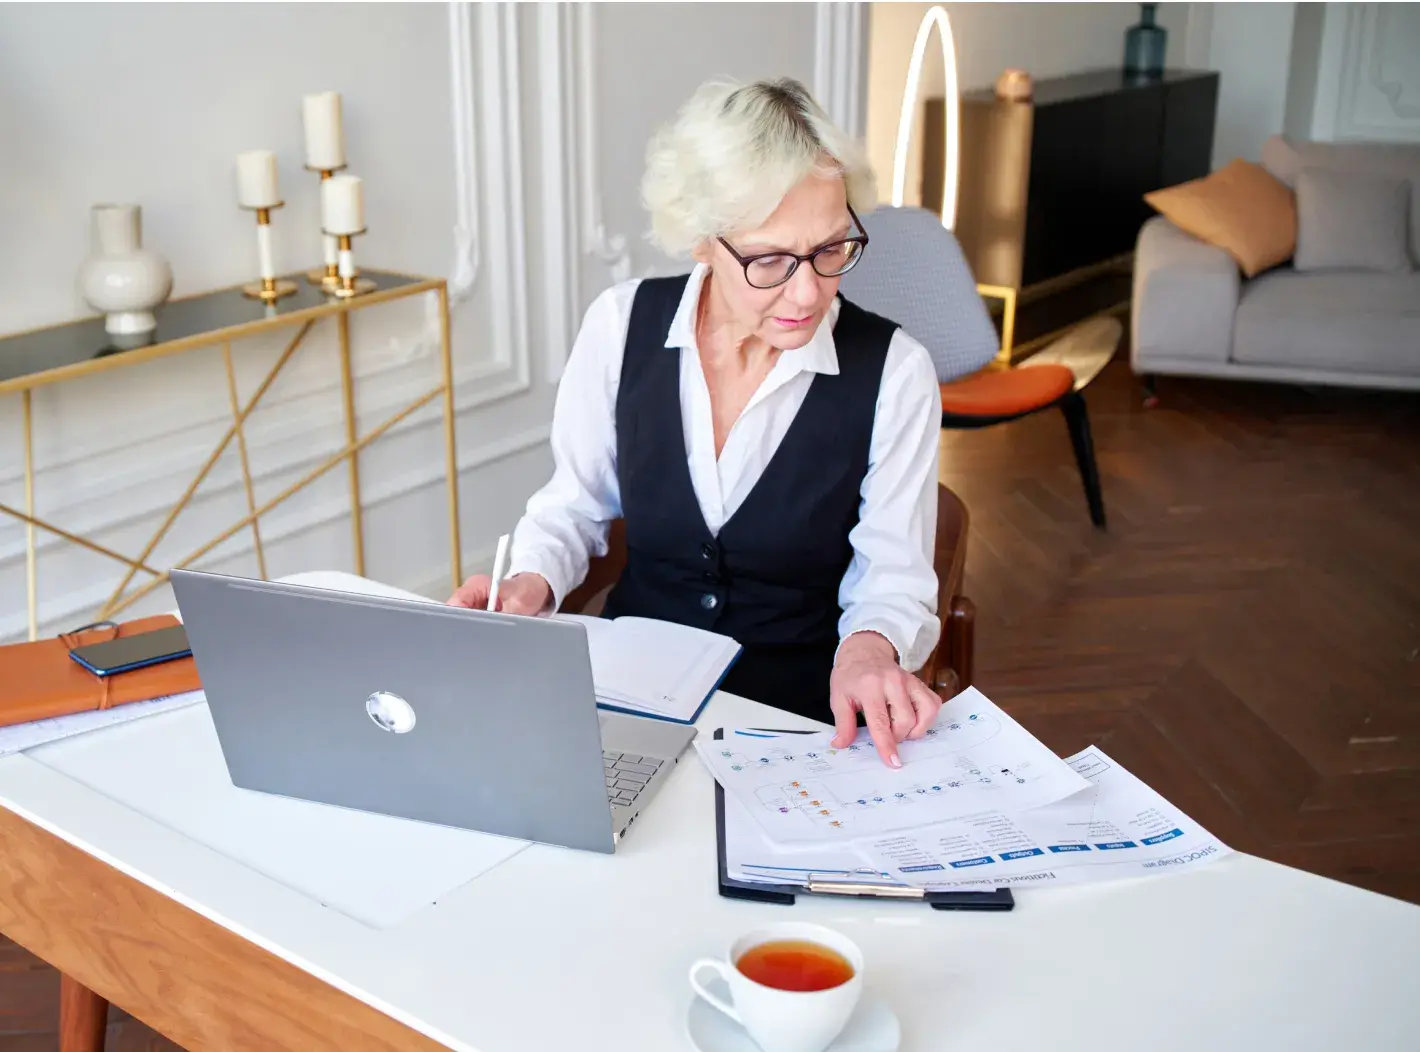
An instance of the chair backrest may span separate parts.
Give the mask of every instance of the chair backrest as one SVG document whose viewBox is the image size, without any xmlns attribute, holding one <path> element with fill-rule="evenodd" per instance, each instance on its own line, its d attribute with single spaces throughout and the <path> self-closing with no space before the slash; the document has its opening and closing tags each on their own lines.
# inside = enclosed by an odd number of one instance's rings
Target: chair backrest
<svg viewBox="0 0 1420 1052">
<path fill-rule="evenodd" d="M 977 289 L 975 279 L 954 234 L 942 226 L 940 217 L 922 208 L 881 206 L 860 218 L 871 240 L 863 259 L 841 279 L 840 292 L 858 305 L 895 322 L 926 348 L 935 363 L 938 381 L 946 383 L 981 369 L 997 355 L 1001 341 Z"/>
<path fill-rule="evenodd" d="M 937 520 L 934 553 L 934 567 L 938 580 L 938 615 L 943 625 L 938 644 L 919 674 L 929 685 L 941 681 L 948 666 L 958 664 L 950 653 L 946 625 L 953 602 L 961 593 L 966 553 L 968 526 L 967 509 L 958 496 L 947 487 L 939 484 Z M 624 521 L 619 519 L 612 523 L 609 533 L 607 555 L 592 558 L 585 580 L 564 598 L 560 609 L 565 612 L 593 614 L 600 613 L 607 593 L 619 577 L 627 562 Z"/>
<path fill-rule="evenodd" d="M 616 519 L 610 524 L 607 555 L 592 558 L 584 581 L 565 596 L 559 609 L 563 612 L 595 615 L 600 613 L 605 601 L 606 594 L 619 578 L 626 564 L 627 558 L 624 520 Z"/>
</svg>

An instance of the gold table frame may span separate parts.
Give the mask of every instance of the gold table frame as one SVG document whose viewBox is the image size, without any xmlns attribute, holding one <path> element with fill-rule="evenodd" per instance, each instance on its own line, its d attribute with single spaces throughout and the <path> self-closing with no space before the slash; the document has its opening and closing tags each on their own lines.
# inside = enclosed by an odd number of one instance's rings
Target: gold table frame
<svg viewBox="0 0 1420 1052">
<path fill-rule="evenodd" d="M 42 530 L 126 565 L 126 575 L 101 608 L 95 620 L 107 620 L 165 583 L 171 570 L 186 567 L 243 529 L 251 528 L 260 576 L 266 578 L 266 563 L 258 519 L 302 490 L 343 461 L 347 461 L 356 574 L 364 574 L 364 548 L 358 452 L 419 409 L 442 395 L 453 588 L 462 583 L 458 504 L 458 475 L 449 306 L 447 280 L 371 270 L 408 282 L 344 299 L 329 298 L 316 306 L 271 313 L 262 318 L 0 380 L 0 395 L 18 393 L 21 399 L 24 460 L 24 511 L 0 502 L 0 512 L 26 523 L 26 562 L 29 639 L 38 639 L 38 601 L 37 530 Z M 129 557 L 36 516 L 32 392 L 45 386 L 215 345 L 221 345 L 233 422 L 137 558 Z M 329 316 L 336 318 L 346 445 L 258 508 L 255 499 L 243 425 L 316 322 Z M 429 292 L 438 294 L 442 370 L 439 383 L 392 414 L 363 435 L 357 435 L 349 322 L 353 311 Z M 150 566 L 150 556 L 233 439 L 237 447 L 249 514 L 166 569 Z M 238 394 L 231 350 L 232 340 L 292 327 L 298 330 L 243 406 Z M 128 585 L 140 570 L 151 579 L 127 592 Z M 64 326 L 52 326 L 4 336 L 9 340 Z M 187 300 L 240 288 L 233 286 L 182 297 Z M 93 322 L 89 317 L 65 325 Z"/>
</svg>

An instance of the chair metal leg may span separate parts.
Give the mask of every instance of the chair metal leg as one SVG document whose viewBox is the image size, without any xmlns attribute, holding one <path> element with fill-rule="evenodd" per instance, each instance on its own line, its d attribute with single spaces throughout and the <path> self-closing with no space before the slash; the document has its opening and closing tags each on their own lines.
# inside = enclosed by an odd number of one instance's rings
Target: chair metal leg
<svg viewBox="0 0 1420 1052">
<path fill-rule="evenodd" d="M 1103 529 L 1107 526 L 1086 404 L 1080 392 L 1072 392 L 1063 399 L 1061 407 L 1067 423 L 1076 460 L 1088 503 L 1091 519 L 1095 526 Z"/>
<path fill-rule="evenodd" d="M 106 1000 L 61 972 L 59 1014 L 59 1052 L 104 1052 L 108 1005 Z"/>
<path fill-rule="evenodd" d="M 953 599 L 946 625 L 948 640 L 948 664 L 957 677 L 957 691 L 963 690 L 972 685 L 974 673 L 974 641 L 975 607 L 971 600 L 964 596 L 958 596 Z"/>
</svg>

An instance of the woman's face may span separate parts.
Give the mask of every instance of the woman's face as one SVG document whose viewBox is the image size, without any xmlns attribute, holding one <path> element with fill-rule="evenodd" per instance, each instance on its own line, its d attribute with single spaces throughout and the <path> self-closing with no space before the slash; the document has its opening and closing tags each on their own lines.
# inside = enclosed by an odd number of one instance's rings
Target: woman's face
<svg viewBox="0 0 1420 1052">
<path fill-rule="evenodd" d="M 770 346 L 784 351 L 802 347 L 810 341 L 831 305 L 839 287 L 840 277 L 822 277 L 809 262 L 801 262 L 787 281 L 769 289 L 757 288 L 747 280 L 744 267 L 719 240 L 710 240 L 696 252 L 696 258 L 710 266 L 714 276 L 709 289 L 739 335 L 752 334 Z M 785 251 L 800 255 L 857 233 L 848 208 L 843 178 L 809 175 L 787 193 L 771 216 L 759 228 L 735 232 L 724 238 L 742 258 Z"/>
</svg>

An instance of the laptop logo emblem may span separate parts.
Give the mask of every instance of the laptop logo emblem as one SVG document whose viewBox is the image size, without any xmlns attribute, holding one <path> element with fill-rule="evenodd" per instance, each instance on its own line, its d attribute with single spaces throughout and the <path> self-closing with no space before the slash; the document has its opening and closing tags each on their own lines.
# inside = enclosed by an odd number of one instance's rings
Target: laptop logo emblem
<svg viewBox="0 0 1420 1052">
<path fill-rule="evenodd" d="M 365 704 L 366 711 L 373 722 L 383 730 L 397 734 L 407 733 L 414 728 L 416 720 L 415 712 L 406 700 L 393 693 L 378 691 L 369 696 Z"/>
</svg>

